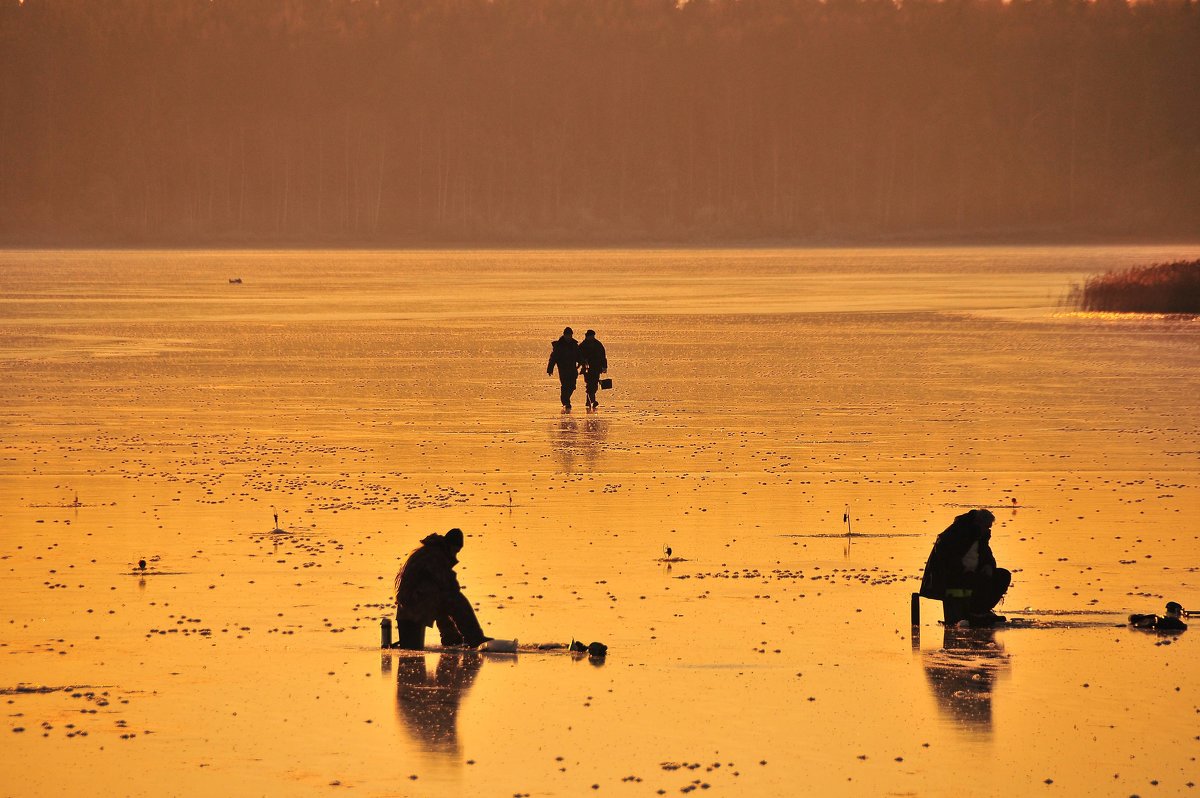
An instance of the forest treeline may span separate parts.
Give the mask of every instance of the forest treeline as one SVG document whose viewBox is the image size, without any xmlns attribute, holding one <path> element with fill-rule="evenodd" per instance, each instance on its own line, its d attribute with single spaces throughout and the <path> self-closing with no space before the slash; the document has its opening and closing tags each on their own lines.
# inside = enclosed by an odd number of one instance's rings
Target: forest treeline
<svg viewBox="0 0 1200 798">
<path fill-rule="evenodd" d="M 1005 238 L 1176 237 L 1200 234 L 1200 5 L 1194 0 L 942 0 L 399 0 L 0 0 L 0 244 L 297 244 L 707 242 Z"/>
</svg>

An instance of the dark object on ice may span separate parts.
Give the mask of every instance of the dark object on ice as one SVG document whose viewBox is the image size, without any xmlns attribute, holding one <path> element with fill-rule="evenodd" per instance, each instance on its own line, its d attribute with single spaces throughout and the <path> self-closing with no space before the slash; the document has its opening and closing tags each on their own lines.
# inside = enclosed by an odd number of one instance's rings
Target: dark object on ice
<svg viewBox="0 0 1200 798">
<path fill-rule="evenodd" d="M 585 383 L 587 407 L 598 407 L 596 396 L 597 388 L 602 387 L 611 388 L 611 380 L 601 380 L 601 374 L 607 371 L 607 360 L 604 346 L 595 336 L 595 331 L 588 329 L 583 340 L 578 346 L 580 364 Z M 603 387 L 604 382 L 609 384 Z"/>
<path fill-rule="evenodd" d="M 234 278 L 229 278 L 228 282 L 231 284 L 242 284 L 243 280 L 239 277 Z"/>
<path fill-rule="evenodd" d="M 380 649 L 386 649 L 391 648 L 392 642 L 392 624 L 390 618 L 385 618 L 381 620 L 381 626 Z"/>
<path fill-rule="evenodd" d="M 1166 606 L 1166 614 L 1162 616 L 1151 614 L 1133 614 L 1129 616 L 1129 624 L 1135 628 L 1144 629 L 1151 629 L 1159 631 L 1186 631 L 1189 625 L 1182 618 L 1187 614 L 1178 602 L 1169 602 Z"/>
<path fill-rule="evenodd" d="M 1007 618 L 992 611 L 984 613 L 968 613 L 965 618 L 952 621 L 948 617 L 944 619 L 944 624 L 947 628 L 960 625 L 965 622 L 970 629 L 988 629 L 1007 624 Z M 914 630 L 914 640 L 919 639 L 920 616 L 920 603 L 921 594 L 912 592 L 910 611 L 911 625 L 918 628 Z M 944 608 L 947 602 L 943 601 Z M 953 601 L 950 606 L 954 606 Z"/>
<path fill-rule="evenodd" d="M 560 396 L 562 404 L 565 410 L 571 410 L 571 396 L 576 388 L 579 366 L 582 361 L 582 357 L 579 344 L 573 337 L 573 332 L 570 327 L 566 327 L 561 337 L 552 343 L 552 349 L 547 366 L 547 374 L 552 376 L 554 368 L 558 367 L 561 391 Z"/>
<path fill-rule="evenodd" d="M 1084 311 L 1178 314 L 1200 314 L 1200 260 L 1163 263 L 1134 267 L 1089 278 L 1082 288 L 1075 286 L 1068 300 Z"/>
<path fill-rule="evenodd" d="M 601 659 L 606 656 L 608 648 L 605 644 L 593 641 L 591 644 L 584 644 L 579 640 L 572 640 L 568 650 L 574 653 L 587 653 L 591 658 Z"/>
<path fill-rule="evenodd" d="M 396 576 L 395 587 L 397 606 L 396 625 L 399 648 L 423 650 L 425 629 L 437 623 L 442 645 L 465 645 L 473 648 L 491 639 L 484 635 L 472 606 L 461 590 L 454 569 L 458 562 L 457 555 L 464 543 L 463 532 L 455 527 L 443 535 L 435 533 L 423 539 L 420 546 L 411 553 Z"/>
<path fill-rule="evenodd" d="M 998 568 L 989 544 L 994 515 L 986 509 L 974 509 L 956 517 L 951 525 L 938 536 L 926 563 L 919 595 L 943 602 L 944 624 L 951 625 L 966 619 L 973 626 L 993 626 L 1005 620 L 991 611 L 1004 595 L 1011 582 L 1011 574 L 1007 569 Z"/>
<path fill-rule="evenodd" d="M 145 559 L 140 559 L 138 562 L 138 569 L 141 571 L 145 571 L 147 567 L 147 563 Z"/>
<path fill-rule="evenodd" d="M 992 628 L 996 626 L 1006 624 L 1007 618 L 992 611 L 984 613 L 969 614 L 966 620 L 971 628 Z"/>
</svg>

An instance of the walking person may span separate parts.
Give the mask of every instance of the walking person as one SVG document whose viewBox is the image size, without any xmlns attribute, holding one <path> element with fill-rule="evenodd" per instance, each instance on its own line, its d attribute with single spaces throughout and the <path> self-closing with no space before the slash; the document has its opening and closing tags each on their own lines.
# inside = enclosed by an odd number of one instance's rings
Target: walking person
<svg viewBox="0 0 1200 798">
<path fill-rule="evenodd" d="M 597 338 L 594 330 L 588 329 L 585 334 L 585 338 L 579 345 L 581 355 L 582 371 L 585 383 L 587 406 L 593 408 L 598 407 L 596 396 L 602 374 L 607 372 L 607 360 L 604 346 Z"/>
<path fill-rule="evenodd" d="M 552 343 L 552 349 L 547 366 L 547 374 L 552 375 L 556 366 L 558 368 L 561 390 L 560 394 L 563 407 L 567 411 L 571 410 L 571 397 L 577 386 L 577 379 L 581 357 L 580 344 L 574 339 L 572 328 L 566 326 L 561 337 Z"/>
</svg>

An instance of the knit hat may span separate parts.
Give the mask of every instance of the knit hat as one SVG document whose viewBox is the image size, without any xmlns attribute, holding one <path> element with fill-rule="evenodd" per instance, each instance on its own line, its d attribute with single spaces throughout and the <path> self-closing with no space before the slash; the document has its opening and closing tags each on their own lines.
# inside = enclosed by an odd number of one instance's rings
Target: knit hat
<svg viewBox="0 0 1200 798">
<path fill-rule="evenodd" d="M 452 528 L 444 535 L 446 542 L 457 549 L 461 549 L 464 544 L 464 536 L 462 530 L 458 528 Z"/>
<path fill-rule="evenodd" d="M 986 509 L 978 509 L 969 511 L 968 516 L 974 521 L 989 526 L 995 521 L 995 517 L 993 513 Z"/>
</svg>

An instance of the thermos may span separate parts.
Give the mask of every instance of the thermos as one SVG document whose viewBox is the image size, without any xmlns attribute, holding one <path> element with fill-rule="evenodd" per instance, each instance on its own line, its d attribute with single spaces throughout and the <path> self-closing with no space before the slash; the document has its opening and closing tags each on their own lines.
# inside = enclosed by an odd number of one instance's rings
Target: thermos
<svg viewBox="0 0 1200 798">
<path fill-rule="evenodd" d="M 392 624 L 391 619 L 385 617 L 380 624 L 380 645 L 381 649 L 386 649 L 391 648 L 392 638 Z"/>
</svg>

